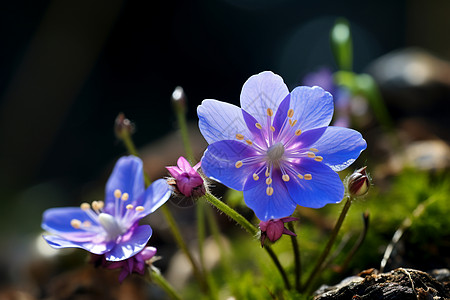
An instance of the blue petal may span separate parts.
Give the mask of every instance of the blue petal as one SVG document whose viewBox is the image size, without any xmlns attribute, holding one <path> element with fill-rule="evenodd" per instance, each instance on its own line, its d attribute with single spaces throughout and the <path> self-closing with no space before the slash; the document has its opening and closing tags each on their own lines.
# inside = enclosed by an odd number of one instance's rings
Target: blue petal
<svg viewBox="0 0 450 300">
<path fill-rule="evenodd" d="M 252 116 L 249 113 L 242 109 L 242 112 L 244 120 L 247 126 L 249 131 L 251 132 L 252 136 L 253 137 L 249 139 L 254 143 L 255 143 L 264 149 L 268 148 L 267 147 L 266 140 L 264 132 L 265 131 L 269 130 L 268 128 L 260 129 L 259 129 L 255 126 L 258 121 Z"/>
<path fill-rule="evenodd" d="M 266 184 L 264 178 L 260 178 L 256 187 L 244 191 L 244 198 L 245 202 L 255 213 L 258 218 L 262 221 L 266 221 L 270 219 L 275 219 L 290 216 L 294 211 L 296 207 L 296 203 L 292 199 L 284 183 L 281 178 L 281 174 L 279 170 L 274 170 L 272 174 L 272 180 L 273 178 L 272 186 L 274 190 L 273 194 L 270 196 L 267 195 L 266 190 L 268 186 Z"/>
<path fill-rule="evenodd" d="M 241 134 L 247 137 L 251 136 L 246 125 L 240 108 L 232 104 L 210 99 L 208 99 L 203 101 L 201 105 L 197 107 L 197 112 L 199 119 L 199 128 L 206 141 L 210 144 L 217 141 L 226 140 L 236 140 L 236 134 Z"/>
<path fill-rule="evenodd" d="M 290 180 L 286 184 L 288 190 L 292 198 L 298 204 L 305 207 L 319 208 L 329 203 L 337 203 L 341 201 L 344 195 L 344 186 L 338 174 L 322 163 L 309 158 L 303 158 L 299 164 L 291 166 L 301 175 L 312 174 L 312 180 L 300 179 L 289 171 Z"/>
<path fill-rule="evenodd" d="M 298 136 L 295 136 L 295 132 L 291 132 L 291 136 L 287 135 L 286 136 L 288 138 L 283 138 L 283 140 L 287 140 L 287 139 L 291 138 L 290 141 L 285 143 L 285 147 L 290 150 L 298 150 L 308 148 L 316 142 L 323 134 L 326 131 L 327 127 L 320 127 L 322 128 L 317 128 L 305 131 Z M 284 134 L 282 135 L 285 136 Z"/>
<path fill-rule="evenodd" d="M 360 154 L 367 146 L 366 142 L 360 133 L 354 130 L 346 128 L 329 126 L 319 140 L 314 143 L 312 147 L 316 148 L 320 151 L 316 154 L 323 157 L 323 162 L 335 171 L 340 171 L 346 168 L 354 162 L 358 158 Z"/>
<path fill-rule="evenodd" d="M 128 193 L 130 201 L 136 201 L 143 197 L 145 190 L 143 171 L 143 164 L 140 158 L 133 156 L 125 156 L 127 157 L 122 157 L 118 160 L 110 177 L 106 185 L 105 196 L 105 207 L 108 208 L 115 203 L 114 190 L 119 189 L 123 193 Z M 108 212 L 115 216 L 114 210 Z"/>
<path fill-rule="evenodd" d="M 242 191 L 242 190 L 253 187 L 256 183 L 253 179 L 252 175 L 263 163 L 244 164 L 242 167 L 238 168 L 235 167 L 236 162 L 244 159 L 250 157 L 257 155 L 256 151 L 248 145 L 235 141 L 226 140 L 213 143 L 214 144 L 209 145 L 202 158 L 201 163 L 202 169 L 205 175 L 233 189 Z"/>
<path fill-rule="evenodd" d="M 90 232 L 92 230 L 98 232 L 99 225 L 96 221 L 91 219 L 80 207 L 64 207 L 62 208 L 52 208 L 45 211 L 43 215 L 43 220 L 41 226 L 44 230 L 60 235 L 65 234 L 74 234 L 82 236 L 86 234 L 92 234 L 84 230 L 79 229 L 75 229 L 71 224 L 71 219 L 76 219 L 82 222 L 87 221 L 91 222 L 93 224 L 87 228 Z"/>
<path fill-rule="evenodd" d="M 316 86 L 312 87 L 301 86 L 294 89 L 291 93 L 290 108 L 294 110 L 293 120 L 297 120 L 297 124 L 294 128 L 304 131 L 315 128 L 328 126 L 331 121 L 333 113 L 333 99 L 331 94 Z"/>
<path fill-rule="evenodd" d="M 287 117 L 290 106 L 290 95 L 289 93 L 281 103 L 278 108 L 274 118 L 273 125 L 275 129 L 274 134 L 274 135 L 275 140 L 279 134 L 281 129 L 284 123 L 285 129 L 288 129 L 290 126 L 288 122 L 289 118 Z M 285 125 L 284 122 L 285 122 L 287 123 Z"/>
<path fill-rule="evenodd" d="M 285 97 L 289 94 L 289 90 L 281 77 L 269 71 L 267 71 L 251 76 L 244 84 L 241 93 L 240 99 L 241 107 L 255 118 L 265 128 L 270 125 L 268 122 L 267 110 L 268 108 L 272 109 L 275 115 L 279 105 Z"/>
<path fill-rule="evenodd" d="M 96 243 L 94 239 L 87 241 L 75 241 L 67 240 L 63 237 L 50 235 L 45 235 L 47 236 L 43 236 L 50 246 L 57 249 L 66 248 L 80 248 L 88 251 L 95 254 L 103 254 L 107 252 L 113 248 L 115 244 L 114 242 L 107 242 Z"/>
<path fill-rule="evenodd" d="M 128 237 L 123 238 L 121 241 L 117 242 L 115 247 L 105 254 L 105 259 L 108 261 L 119 261 L 127 259 L 133 256 L 141 251 L 146 245 L 152 234 L 152 228 L 148 225 L 142 225 L 137 227 L 130 233 Z"/>
<path fill-rule="evenodd" d="M 167 201 L 170 197 L 172 192 L 166 180 L 160 179 L 152 183 L 147 189 L 145 193 L 144 201 L 141 205 L 146 209 L 144 211 L 146 215 L 155 211 Z"/>
</svg>

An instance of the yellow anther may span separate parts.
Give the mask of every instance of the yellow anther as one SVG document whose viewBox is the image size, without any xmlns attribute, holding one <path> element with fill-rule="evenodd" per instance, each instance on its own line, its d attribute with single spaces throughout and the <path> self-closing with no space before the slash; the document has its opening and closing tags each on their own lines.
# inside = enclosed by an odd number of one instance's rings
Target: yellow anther
<svg viewBox="0 0 450 300">
<path fill-rule="evenodd" d="M 133 205 L 129 204 L 126 206 L 126 209 L 131 210 L 134 208 Z"/>
<path fill-rule="evenodd" d="M 273 110 L 269 108 L 267 110 L 267 114 L 269 117 L 273 116 Z"/>
<path fill-rule="evenodd" d="M 284 174 L 282 177 L 283 181 L 287 182 L 288 180 L 289 182 L 290 178 L 288 174 Z"/>
<path fill-rule="evenodd" d="M 267 187 L 266 192 L 267 195 L 269 196 L 273 195 L 274 189 L 271 187 Z"/>
<path fill-rule="evenodd" d="M 266 168 L 265 175 L 267 177 L 270 175 L 269 170 L 270 169 Z"/>
<path fill-rule="evenodd" d="M 314 158 L 315 157 L 315 153 L 311 152 L 307 152 L 307 156 L 310 158 Z"/>
<path fill-rule="evenodd" d="M 87 220 L 83 222 L 82 225 L 84 227 L 89 227 L 93 224 L 89 221 Z"/>
<path fill-rule="evenodd" d="M 236 134 L 236 138 L 239 140 L 243 140 L 244 138 L 245 137 L 241 134 Z"/>
<path fill-rule="evenodd" d="M 300 174 L 299 174 L 296 176 L 300 179 L 301 179 L 305 178 Z"/>
<path fill-rule="evenodd" d="M 100 210 L 103 209 L 104 205 L 104 201 L 97 201 L 98 205 L 98 209 Z"/>
<path fill-rule="evenodd" d="M 72 219 L 70 223 L 73 228 L 78 229 L 81 227 L 81 221 L 76 219 Z"/>
<path fill-rule="evenodd" d="M 272 180 L 269 176 L 266 180 L 266 184 L 269 185 L 272 183 Z"/>
<path fill-rule="evenodd" d="M 287 116 L 290 118 L 292 118 L 294 114 L 294 113 L 293 109 L 289 109 L 288 112 Z"/>
<path fill-rule="evenodd" d="M 117 188 L 114 192 L 114 197 L 119 198 L 120 198 L 122 194 L 120 190 L 118 189 Z"/>
<path fill-rule="evenodd" d="M 258 129 L 262 129 L 262 125 L 260 123 L 256 123 L 255 125 Z"/>
<path fill-rule="evenodd" d="M 146 209 L 142 206 L 138 206 L 134 209 L 138 212 L 141 212 L 145 210 Z"/>
<path fill-rule="evenodd" d="M 311 180 L 312 179 L 312 175 L 310 174 L 305 174 L 304 177 L 305 180 Z"/>
<path fill-rule="evenodd" d="M 314 160 L 319 162 L 323 161 L 323 157 L 321 156 L 316 156 L 314 159 Z"/>
<path fill-rule="evenodd" d="M 314 148 L 310 148 L 309 150 L 313 152 L 318 152 L 318 149 Z"/>
<path fill-rule="evenodd" d="M 235 163 L 235 167 L 238 168 L 242 167 L 243 166 L 243 162 L 241 161 L 239 161 Z"/>
<path fill-rule="evenodd" d="M 289 119 L 289 123 L 292 128 L 297 122 L 297 120 L 292 121 L 292 119 Z"/>
<path fill-rule="evenodd" d="M 246 140 L 246 142 L 248 145 L 252 145 L 253 144 L 252 141 L 248 140 Z"/>
<path fill-rule="evenodd" d="M 93 201 L 92 204 L 92 209 L 96 211 L 98 211 L 100 208 L 99 201 Z"/>
<path fill-rule="evenodd" d="M 303 132 L 299 129 L 298 128 L 295 132 L 295 135 L 298 136 Z"/>
<path fill-rule="evenodd" d="M 255 173 L 254 175 L 253 173 L 253 178 L 255 181 L 259 180 L 259 176 Z"/>
<path fill-rule="evenodd" d="M 90 204 L 85 202 L 84 204 L 83 202 L 80 206 L 81 209 L 85 211 L 90 209 Z"/>
<path fill-rule="evenodd" d="M 123 201 L 127 201 L 129 198 L 129 194 L 127 193 L 123 193 L 121 197 L 121 198 Z"/>
<path fill-rule="evenodd" d="M 275 127 L 274 126 L 270 126 L 270 129 L 273 133 L 275 131 Z"/>
</svg>

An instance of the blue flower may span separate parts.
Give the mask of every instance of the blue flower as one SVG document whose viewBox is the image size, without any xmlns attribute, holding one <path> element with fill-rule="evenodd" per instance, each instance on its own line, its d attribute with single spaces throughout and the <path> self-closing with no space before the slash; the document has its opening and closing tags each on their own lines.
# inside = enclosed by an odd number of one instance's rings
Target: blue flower
<svg viewBox="0 0 450 300">
<path fill-rule="evenodd" d="M 333 116 L 333 102 L 332 95 L 321 88 L 300 86 L 289 92 L 281 77 L 270 72 L 263 72 L 249 78 L 242 89 L 240 100 L 242 108 L 215 100 L 205 99 L 198 108 L 199 128 L 209 145 L 201 161 L 202 169 L 206 176 L 216 180 L 233 189 L 244 191 L 244 200 L 260 220 L 278 219 L 291 215 L 295 209 L 297 204 L 306 207 L 319 208 L 329 203 L 337 203 L 342 200 L 344 193 L 344 186 L 337 173 L 352 164 L 366 147 L 366 143 L 359 132 L 348 128 L 328 126 Z"/>
<path fill-rule="evenodd" d="M 152 228 L 148 225 L 139 225 L 138 220 L 153 212 L 169 199 L 171 191 L 165 180 L 161 179 L 154 182 L 149 188 L 145 189 L 143 174 L 143 163 L 139 158 L 132 156 L 119 158 L 106 185 L 106 192 L 105 201 L 95 201 L 90 204 L 84 203 L 79 207 L 53 208 L 45 211 L 43 217 L 42 228 L 55 235 L 45 235 L 44 238 L 52 248 L 82 248 L 94 254 L 103 255 L 107 261 L 121 261 L 129 258 L 143 250 L 152 234 Z"/>
</svg>

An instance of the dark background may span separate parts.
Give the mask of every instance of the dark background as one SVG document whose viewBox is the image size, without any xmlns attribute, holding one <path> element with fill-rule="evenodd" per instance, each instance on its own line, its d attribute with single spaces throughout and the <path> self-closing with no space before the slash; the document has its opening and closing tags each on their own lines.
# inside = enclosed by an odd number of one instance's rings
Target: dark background
<svg viewBox="0 0 450 300">
<path fill-rule="evenodd" d="M 27 234 L 38 233 L 42 211 L 48 207 L 80 203 L 95 186 L 95 195 L 101 198 L 103 186 L 115 160 L 126 151 L 116 139 L 113 130 L 114 119 L 121 111 L 136 123 L 135 143 L 140 147 L 157 143 L 176 128 L 170 101 L 171 92 L 180 84 L 188 96 L 188 120 L 196 123 L 196 108 L 206 97 L 239 104 L 239 91 L 247 78 L 266 69 L 281 75 L 290 88 L 299 85 L 305 74 L 325 65 L 336 68 L 329 45 L 329 31 L 338 17 L 346 17 L 351 25 L 354 47 L 354 71 L 361 72 L 376 58 L 393 50 L 411 46 L 421 47 L 443 58 L 450 59 L 449 20 L 450 2 L 445 0 L 429 2 L 414 0 L 345 1 L 243 0 L 178 1 L 60 0 L 48 1 L 1 1 L 0 17 L 0 187 L 2 192 L 1 233 L 7 245 L 2 251 L 18 252 L 17 245 L 26 245 Z M 181 154 L 183 145 L 179 142 L 177 151 Z M 159 172 L 162 176 L 166 173 L 162 167 Z"/>
</svg>

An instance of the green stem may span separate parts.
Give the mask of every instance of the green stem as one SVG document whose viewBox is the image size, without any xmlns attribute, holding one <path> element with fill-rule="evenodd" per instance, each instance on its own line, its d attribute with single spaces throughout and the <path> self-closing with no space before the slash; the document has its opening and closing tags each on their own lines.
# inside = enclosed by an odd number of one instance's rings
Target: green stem
<svg viewBox="0 0 450 300">
<path fill-rule="evenodd" d="M 301 260 L 299 248 L 298 241 L 296 236 L 291 236 L 291 240 L 293 249 L 295 266 L 295 287 L 297 291 L 300 291 L 301 286 L 300 281 L 301 283 Z M 288 222 L 288 226 L 289 230 L 295 233 L 294 224 L 293 226 L 292 222 Z"/>
<path fill-rule="evenodd" d="M 153 271 L 149 268 L 149 273 L 150 281 L 157 284 L 158 285 L 165 291 L 170 298 L 176 300 L 180 300 L 182 299 L 171 285 L 165 279 L 159 272 Z"/>
<path fill-rule="evenodd" d="M 204 251 L 203 251 L 206 232 L 205 234 L 205 204 L 203 201 L 199 201 L 196 206 L 197 224 L 198 245 L 199 249 L 199 257 L 200 267 L 203 273 L 206 274 L 205 272 L 204 255 Z"/>
<path fill-rule="evenodd" d="M 254 237 L 258 234 L 259 230 L 240 214 L 226 204 L 215 197 L 212 194 L 206 193 L 203 197 L 219 210 L 227 215 L 231 218 L 236 222 Z M 286 289 L 291 289 L 290 282 L 289 284 L 288 278 L 283 268 L 276 255 L 273 251 L 270 246 L 266 245 L 264 248 L 271 258 L 276 266 L 281 275 L 285 285 Z"/>
<path fill-rule="evenodd" d="M 322 266 L 325 260 L 330 252 L 333 245 L 337 237 L 339 231 L 342 225 L 348 211 L 351 205 L 352 200 L 351 197 L 348 197 L 342 211 L 336 224 L 333 230 L 326 246 L 318 260 L 313 270 L 302 289 L 304 291 L 308 291 L 313 286 L 311 286 L 315 279 L 320 274 L 322 270 Z"/>
<path fill-rule="evenodd" d="M 180 231 L 177 224 L 174 219 L 172 214 L 165 204 L 159 209 L 161 209 L 171 230 L 175 240 L 178 246 L 183 252 L 186 255 L 192 266 L 194 275 L 199 283 L 201 287 L 203 292 L 207 293 L 208 287 L 206 282 L 186 244 L 183 239 Z M 139 156 L 138 152 L 132 139 L 130 134 L 125 131 L 120 136 L 128 152 L 132 155 Z M 145 183 L 147 187 L 151 184 L 151 181 L 146 173 L 144 171 L 144 177 Z"/>
</svg>

